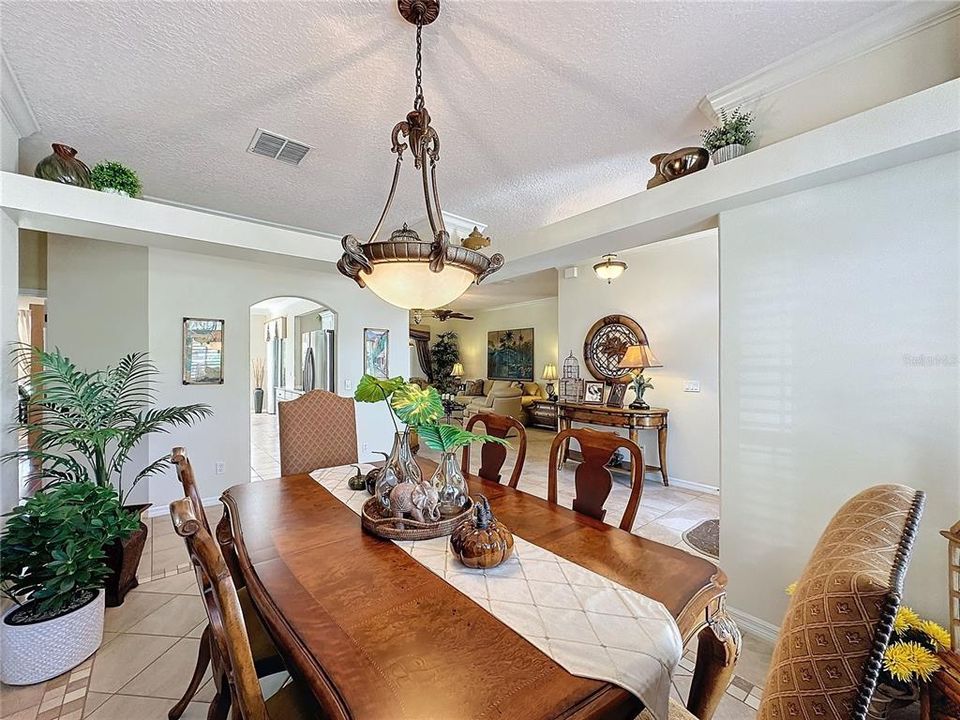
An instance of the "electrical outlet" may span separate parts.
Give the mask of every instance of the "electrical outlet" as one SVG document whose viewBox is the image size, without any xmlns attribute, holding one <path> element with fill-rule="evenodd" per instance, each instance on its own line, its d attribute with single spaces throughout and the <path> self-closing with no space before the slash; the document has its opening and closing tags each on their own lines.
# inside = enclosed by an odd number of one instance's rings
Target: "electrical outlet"
<svg viewBox="0 0 960 720">
<path fill-rule="evenodd" d="M 349 379 L 345 379 L 344 382 L 344 386 L 346 390 L 351 390 L 352 388 L 352 381 Z"/>
<path fill-rule="evenodd" d="M 700 382 L 696 380 L 684 380 L 683 391 L 688 392 L 699 393 L 701 388 L 700 387 Z"/>
<path fill-rule="evenodd" d="M 367 442 L 363 442 L 361 446 L 362 451 L 366 453 L 369 449 L 369 445 Z"/>
<path fill-rule="evenodd" d="M 217 461 L 215 464 L 215 475 L 223 475 L 225 471 L 225 461 Z"/>
</svg>

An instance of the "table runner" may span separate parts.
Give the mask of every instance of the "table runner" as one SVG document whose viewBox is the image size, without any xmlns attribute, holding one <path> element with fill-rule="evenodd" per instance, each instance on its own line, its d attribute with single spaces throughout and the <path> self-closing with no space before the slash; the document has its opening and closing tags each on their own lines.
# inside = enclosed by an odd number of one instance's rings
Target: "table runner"
<svg viewBox="0 0 960 720">
<path fill-rule="evenodd" d="M 481 570 L 464 567 L 451 552 L 448 537 L 417 541 L 393 541 L 399 548 L 485 609 L 572 674 L 616 684 L 638 697 L 657 720 L 667 720 L 671 678 L 682 652 L 681 638 L 674 619 L 662 604 L 514 535 L 514 551 L 508 560 L 496 568 Z M 373 467 L 368 465 L 323 468 L 310 474 L 317 482 L 359 515 L 368 493 L 349 489 L 348 482 L 359 466 L 364 474 Z"/>
</svg>

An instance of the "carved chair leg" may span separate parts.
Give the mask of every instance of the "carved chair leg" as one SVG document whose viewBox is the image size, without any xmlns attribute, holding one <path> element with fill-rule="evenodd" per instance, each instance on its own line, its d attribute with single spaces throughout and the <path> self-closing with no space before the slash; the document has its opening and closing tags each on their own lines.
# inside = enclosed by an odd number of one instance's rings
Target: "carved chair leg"
<svg viewBox="0 0 960 720">
<path fill-rule="evenodd" d="M 200 641 L 197 660 L 193 675 L 182 697 L 168 713 L 169 720 L 177 720 L 181 717 L 196 694 L 211 659 L 210 650 L 210 630 L 209 625 L 204 628 Z"/>
<path fill-rule="evenodd" d="M 228 715 L 230 710 L 231 700 L 230 692 L 225 680 L 223 685 L 212 700 L 207 713 L 207 720 L 228 720 Z"/>
<path fill-rule="evenodd" d="M 700 720 L 710 720 L 732 679 L 741 649 L 741 634 L 735 623 L 722 611 L 712 617 L 698 635 L 698 649 L 694 673 L 687 705 L 687 709 Z"/>
</svg>

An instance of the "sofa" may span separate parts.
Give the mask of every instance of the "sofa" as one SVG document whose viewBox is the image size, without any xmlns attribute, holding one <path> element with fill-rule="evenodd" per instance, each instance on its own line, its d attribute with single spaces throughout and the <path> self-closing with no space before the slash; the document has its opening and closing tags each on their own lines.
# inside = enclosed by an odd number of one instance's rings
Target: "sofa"
<svg viewBox="0 0 960 720">
<path fill-rule="evenodd" d="M 527 419 L 526 408 L 535 401 L 548 398 L 545 392 L 537 382 L 480 379 L 465 382 L 465 390 L 456 396 L 455 400 L 465 406 L 464 416 L 468 418 L 479 412 L 491 412 L 512 417 L 525 423 Z"/>
</svg>

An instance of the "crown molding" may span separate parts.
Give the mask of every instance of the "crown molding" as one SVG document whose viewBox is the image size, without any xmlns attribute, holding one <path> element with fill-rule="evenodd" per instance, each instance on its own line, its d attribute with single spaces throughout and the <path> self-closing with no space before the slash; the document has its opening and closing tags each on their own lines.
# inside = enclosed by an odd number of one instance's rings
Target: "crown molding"
<svg viewBox="0 0 960 720">
<path fill-rule="evenodd" d="M 717 90 L 707 94 L 697 106 L 714 123 L 721 109 L 729 110 L 753 102 L 766 95 L 786 88 L 834 66 L 877 50 L 904 38 L 960 15 L 960 3 L 907 2 L 876 14 Z"/>
<path fill-rule="evenodd" d="M 20 138 L 27 137 L 40 131 L 40 127 L 28 100 L 5 55 L 0 50 L 0 107 L 17 131 Z"/>
</svg>

